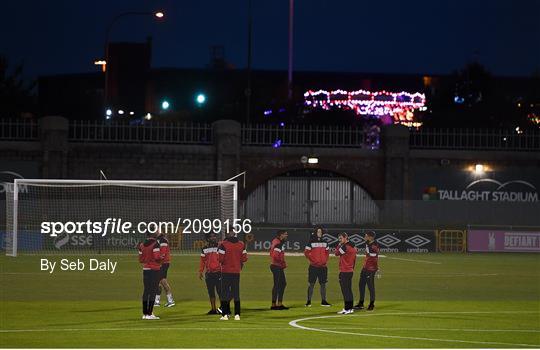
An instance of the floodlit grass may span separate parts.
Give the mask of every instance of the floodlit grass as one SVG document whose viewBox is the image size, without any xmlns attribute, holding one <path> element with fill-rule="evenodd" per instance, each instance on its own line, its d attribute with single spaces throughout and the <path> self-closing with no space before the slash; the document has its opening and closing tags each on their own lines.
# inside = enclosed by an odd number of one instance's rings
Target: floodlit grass
<svg viewBox="0 0 540 350">
<path fill-rule="evenodd" d="M 391 254 L 381 260 L 382 278 L 376 280 L 377 294 L 376 311 L 361 311 L 349 316 L 337 316 L 336 312 L 343 308 L 337 277 L 337 258 L 330 259 L 328 293 L 332 308 L 319 307 L 319 290 L 315 288 L 313 308 L 304 308 L 307 280 L 307 263 L 304 257 L 288 257 L 286 304 L 292 308 L 286 311 L 270 311 L 271 277 L 266 256 L 251 256 L 241 276 L 242 321 L 219 321 L 219 317 L 205 315 L 209 308 L 203 281 L 197 279 L 198 256 L 174 256 L 168 276 L 178 305 L 172 308 L 157 308 L 154 313 L 162 318 L 156 321 L 141 321 L 142 274 L 135 256 L 50 256 L 30 255 L 14 258 L 0 257 L 0 347 L 256 347 L 342 347 L 347 348 L 370 347 L 540 347 L 540 255 L 536 254 Z M 96 257 L 102 260 L 109 258 L 119 262 L 116 273 L 80 271 L 64 272 L 56 270 L 53 274 L 40 271 L 40 258 L 58 261 L 62 258 L 87 260 Z M 359 265 L 354 276 L 356 302 L 358 298 L 357 284 L 359 276 Z"/>
</svg>

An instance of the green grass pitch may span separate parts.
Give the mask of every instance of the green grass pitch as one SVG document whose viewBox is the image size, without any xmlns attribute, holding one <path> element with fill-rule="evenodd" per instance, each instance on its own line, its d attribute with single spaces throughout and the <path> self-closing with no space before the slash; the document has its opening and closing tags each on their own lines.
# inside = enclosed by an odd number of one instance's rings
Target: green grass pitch
<svg viewBox="0 0 540 350">
<path fill-rule="evenodd" d="M 154 311 L 162 320 L 150 321 L 141 320 L 140 297 L 142 290 L 141 272 L 135 256 L 99 256 L 117 260 L 119 265 L 115 274 L 100 272 L 56 272 L 52 274 L 39 271 L 39 259 L 45 257 L 55 260 L 68 256 L 21 256 L 14 258 L 1 256 L 0 347 L 149 347 L 188 347 L 192 348 L 237 347 L 265 348 L 272 347 L 304 348 L 415 347 L 497 348 L 502 347 L 540 347 L 540 254 L 391 254 L 381 259 L 382 278 L 376 280 L 377 296 L 376 310 L 372 312 L 362 311 L 346 316 L 335 315 L 343 306 L 337 278 L 337 258 L 332 258 L 329 267 L 328 299 L 333 305 L 330 309 L 319 306 L 319 288 L 315 288 L 313 308 L 304 307 L 307 282 L 307 263 L 304 257 L 288 257 L 286 304 L 292 308 L 286 311 L 270 311 L 271 274 L 266 256 L 251 256 L 241 276 L 242 321 L 219 321 L 218 317 L 205 315 L 209 308 L 203 281 L 197 279 L 198 256 L 174 256 L 169 273 L 177 305 L 172 308 L 159 308 Z M 358 296 L 359 265 L 354 276 L 355 302 Z M 84 261 L 91 256 L 80 256 Z"/>
</svg>

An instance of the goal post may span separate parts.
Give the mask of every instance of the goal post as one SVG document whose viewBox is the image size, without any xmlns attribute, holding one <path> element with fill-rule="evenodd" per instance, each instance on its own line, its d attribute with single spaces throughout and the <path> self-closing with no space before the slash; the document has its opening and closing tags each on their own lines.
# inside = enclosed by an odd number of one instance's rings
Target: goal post
<svg viewBox="0 0 540 350">
<path fill-rule="evenodd" d="M 63 180 L 41 179 L 14 179 L 13 193 L 6 192 L 6 231 L 4 241 L 7 256 L 17 256 L 19 252 L 74 253 L 133 253 L 136 246 L 145 236 L 148 231 L 159 231 L 166 234 L 170 242 L 172 252 L 197 252 L 203 245 L 207 234 L 213 232 L 222 237 L 237 224 L 237 181 L 153 181 L 131 180 Z"/>
</svg>

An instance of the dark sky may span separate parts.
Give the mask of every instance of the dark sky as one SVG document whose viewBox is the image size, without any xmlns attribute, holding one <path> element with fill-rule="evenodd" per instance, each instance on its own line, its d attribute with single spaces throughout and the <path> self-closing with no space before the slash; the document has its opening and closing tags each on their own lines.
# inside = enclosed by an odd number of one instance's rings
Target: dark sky
<svg viewBox="0 0 540 350">
<path fill-rule="evenodd" d="M 461 67 L 475 56 L 496 75 L 528 75 L 540 70 L 540 0 L 519 0 L 489 1 L 467 0 L 440 1 L 436 0 L 385 1 L 339 0 L 295 0 L 295 36 L 294 65 L 296 70 L 316 70 L 402 73 L 448 73 Z M 209 62 L 209 45 L 224 45 L 227 60 L 239 69 L 246 66 L 247 0 L 92 0 L 3 0 L 0 15 L 0 54 L 5 54 L 13 62 L 25 61 L 28 77 L 50 74 L 96 71 L 92 60 L 103 55 L 106 26 L 116 14 L 127 11 L 149 11 L 162 8 L 166 13 L 165 21 L 158 23 L 150 17 L 127 17 L 115 25 L 112 31 L 112 40 L 142 41 L 149 35 L 154 37 L 153 67 L 203 67 Z M 253 64 L 255 68 L 272 69 L 287 69 L 287 36 L 288 0 L 253 0 L 254 33 L 253 38 Z"/>
</svg>

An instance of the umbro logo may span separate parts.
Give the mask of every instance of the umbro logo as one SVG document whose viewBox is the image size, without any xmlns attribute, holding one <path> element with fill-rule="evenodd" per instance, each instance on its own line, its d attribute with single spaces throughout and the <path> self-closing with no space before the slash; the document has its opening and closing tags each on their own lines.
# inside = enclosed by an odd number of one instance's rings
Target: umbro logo
<svg viewBox="0 0 540 350">
<path fill-rule="evenodd" d="M 405 242 L 417 248 L 419 248 L 431 242 L 430 240 L 420 235 L 415 235 L 405 240 Z"/>
<path fill-rule="evenodd" d="M 349 236 L 349 241 L 355 245 L 356 246 L 360 246 L 364 244 L 365 242 L 364 238 L 361 235 L 357 234 L 352 234 L 354 235 Z"/>
<path fill-rule="evenodd" d="M 386 247 L 391 247 L 401 242 L 401 240 L 394 236 L 390 234 L 388 234 L 386 235 L 381 237 L 377 239 L 377 242 L 382 245 Z"/>
<path fill-rule="evenodd" d="M 334 243 L 338 242 L 338 239 L 335 237 L 329 234 L 325 233 L 322 237 L 322 239 L 330 245 L 334 244 Z"/>
</svg>

